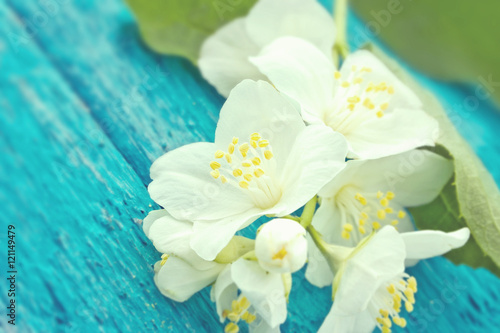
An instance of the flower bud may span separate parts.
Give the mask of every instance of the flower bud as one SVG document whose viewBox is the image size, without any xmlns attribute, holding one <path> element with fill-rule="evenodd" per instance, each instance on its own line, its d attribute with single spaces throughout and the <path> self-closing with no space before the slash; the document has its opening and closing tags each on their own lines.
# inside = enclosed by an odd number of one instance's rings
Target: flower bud
<svg viewBox="0 0 500 333">
<path fill-rule="evenodd" d="M 255 254 L 261 267 L 269 272 L 278 273 L 292 273 L 302 268 L 306 261 L 307 257 L 307 242 L 305 237 L 306 231 L 300 224 L 294 221 L 286 219 L 275 219 L 263 225 L 257 236 L 255 246 Z"/>
</svg>

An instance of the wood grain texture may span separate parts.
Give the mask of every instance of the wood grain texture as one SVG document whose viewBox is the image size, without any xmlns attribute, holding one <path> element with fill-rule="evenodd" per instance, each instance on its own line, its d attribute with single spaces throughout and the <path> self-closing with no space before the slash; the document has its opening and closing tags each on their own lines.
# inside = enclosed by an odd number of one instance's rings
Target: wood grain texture
<svg viewBox="0 0 500 333">
<path fill-rule="evenodd" d="M 219 110 L 224 100 L 200 76 L 199 72 L 185 60 L 155 55 L 144 48 L 138 37 L 133 17 L 121 1 L 0 1 L 0 150 L 0 197 L 6 211 L 1 226 L 3 234 L 7 224 L 15 224 L 18 232 L 19 285 L 18 332 L 141 332 L 150 330 L 182 332 L 222 332 L 207 289 L 184 303 L 175 303 L 163 297 L 156 289 L 152 280 L 152 265 L 160 256 L 142 233 L 141 220 L 153 207 L 145 186 L 150 182 L 148 172 L 152 161 L 167 151 L 191 142 L 213 140 Z M 489 332 L 500 326 L 499 292 L 500 281 L 487 271 L 455 266 L 442 257 L 425 261 L 409 271 L 420 281 L 416 305 L 406 332 L 454 332 L 458 331 Z M 475 111 L 468 111 L 464 99 L 474 94 L 473 89 L 437 83 L 414 73 L 422 84 L 435 92 L 445 104 L 459 130 L 468 140 L 500 184 L 500 171 L 497 167 L 500 149 L 497 131 L 500 119 L 491 105 L 483 100 Z M 330 307 L 330 288 L 320 289 L 310 286 L 300 271 L 294 278 L 287 323 L 282 326 L 284 332 L 315 332 Z M 350 30 L 354 46 L 375 36 L 364 33 L 364 24 L 350 16 Z M 5 285 L 2 281 L 0 297 L 3 305 L 6 300 Z M 10 331 L 2 318 L 0 331 Z"/>
</svg>

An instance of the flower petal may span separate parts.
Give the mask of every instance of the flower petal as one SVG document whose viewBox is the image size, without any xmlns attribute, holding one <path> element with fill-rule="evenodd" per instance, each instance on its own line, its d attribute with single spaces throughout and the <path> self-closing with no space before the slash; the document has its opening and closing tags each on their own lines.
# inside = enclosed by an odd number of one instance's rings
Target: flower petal
<svg viewBox="0 0 500 333">
<path fill-rule="evenodd" d="M 164 210 L 164 216 L 154 221 L 150 227 L 148 236 L 157 250 L 162 253 L 179 257 L 197 269 L 202 270 L 211 268 L 213 263 L 206 261 L 199 257 L 193 249 L 189 246 L 190 240 L 193 235 L 193 223 L 188 221 L 182 221 L 174 218 Z"/>
<path fill-rule="evenodd" d="M 281 274 L 277 274 L 269 273 L 262 269 L 256 261 L 249 261 L 244 259 L 240 259 L 233 263 L 231 268 L 232 278 L 238 287 L 247 298 L 260 316 L 273 328 L 286 321 L 287 313 L 285 291 L 282 279 Z"/>
<path fill-rule="evenodd" d="M 212 288 L 212 293 L 211 295 L 212 301 L 216 303 L 216 309 L 219 316 L 220 321 L 222 324 L 225 320 L 223 315 L 223 311 L 227 309 L 231 309 L 231 305 L 233 300 L 237 299 L 237 295 L 238 289 L 231 277 L 231 265 L 227 265 L 224 269 L 219 275 L 215 283 Z"/>
<path fill-rule="evenodd" d="M 257 320 L 250 324 L 249 325 L 249 332 L 252 333 L 280 333 L 280 329 L 279 325 L 273 328 L 271 326 L 270 327 L 266 321 L 261 319 L 261 320 L 257 322 Z"/>
<path fill-rule="evenodd" d="M 397 154 L 411 150 L 423 146 L 434 146 L 439 133 L 437 121 L 423 111 L 418 109 L 408 109 L 398 108 L 380 118 L 374 117 L 370 120 L 364 122 L 348 133 L 344 133 L 352 149 L 349 155 L 350 158 L 374 159 Z"/>
<path fill-rule="evenodd" d="M 165 216 L 169 215 L 167 211 L 163 209 L 158 209 L 160 210 L 154 210 L 148 213 L 148 215 L 144 218 L 143 223 L 143 230 L 147 237 L 149 238 L 149 230 L 152 224 L 157 220 Z"/>
<path fill-rule="evenodd" d="M 288 0 L 284 1 L 268 0 L 259 0 L 251 10 L 246 19 L 247 32 L 253 40 L 262 47 L 280 37 L 287 36 L 294 36 L 307 40 L 323 51 L 326 55 L 331 56 L 331 51 L 334 43 L 335 33 L 335 26 L 331 16 L 316 0 Z"/>
<path fill-rule="evenodd" d="M 341 178 L 342 180 L 360 188 L 362 192 L 392 191 L 395 195 L 394 202 L 402 206 L 407 207 L 417 206 L 431 202 L 440 192 L 452 175 L 453 171 L 453 162 L 427 150 L 413 150 L 404 153 L 375 160 L 365 161 L 349 161 L 345 169 L 337 178 Z M 323 192 L 330 191 L 329 193 L 334 193 L 335 188 L 334 184 L 329 184 Z"/>
<path fill-rule="evenodd" d="M 215 142 L 219 149 L 226 150 L 233 137 L 237 137 L 244 141 L 248 141 L 251 134 L 256 132 L 261 134 L 263 138 L 269 141 L 278 164 L 278 169 L 282 168 L 282 163 L 286 160 L 296 137 L 305 127 L 298 106 L 294 105 L 267 82 L 262 81 L 256 82 L 246 79 L 235 87 L 220 112 L 220 119 L 216 129 Z"/>
<path fill-rule="evenodd" d="M 260 49 L 249 37 L 246 31 L 245 18 L 238 18 L 219 29 L 211 36 L 206 39 L 202 46 L 198 63 L 201 72 L 204 78 L 208 80 L 217 90 L 222 96 L 227 97 L 232 89 L 244 79 L 261 80 L 266 80 L 265 76 L 248 60 L 249 56 L 256 55 Z"/>
<path fill-rule="evenodd" d="M 222 219 L 210 221 L 196 221 L 194 224 L 194 232 L 190 242 L 191 248 L 202 258 L 206 260 L 213 260 L 222 249 L 226 246 L 237 231 L 247 226 L 257 219 L 260 215 L 264 215 L 267 213 L 255 208 L 236 215 L 226 217 Z"/>
<path fill-rule="evenodd" d="M 183 220 L 195 220 L 199 219 L 208 220 L 222 218 L 243 212 L 251 208 L 253 204 L 246 193 L 237 187 L 227 186 L 211 176 L 209 162 L 214 159 L 215 147 L 212 143 L 194 143 L 176 149 L 167 153 L 155 161 L 151 168 L 151 176 L 153 180 L 148 189 L 153 200 L 167 209 L 174 217 Z"/>
<path fill-rule="evenodd" d="M 184 302 L 194 294 L 215 281 L 215 280 L 224 267 L 224 265 L 213 263 L 211 269 L 202 270 L 198 270 L 180 258 L 174 257 L 169 257 L 163 266 L 158 262 L 155 266 L 155 271 L 156 273 L 154 279 L 155 283 L 162 294 L 178 302 Z"/>
<path fill-rule="evenodd" d="M 461 247 L 466 243 L 470 236 L 470 232 L 468 228 L 463 228 L 456 231 L 447 233 L 442 231 L 424 230 L 412 232 L 409 232 L 401 234 L 405 244 L 408 259 L 425 259 L 442 255 L 454 249 Z"/>
<path fill-rule="evenodd" d="M 282 176 L 283 195 L 277 206 L 281 207 L 282 211 L 276 215 L 281 216 L 291 213 L 299 208 L 315 195 L 326 184 L 342 170 L 345 166 L 345 157 L 347 150 L 347 145 L 342 135 L 334 132 L 329 128 L 323 125 L 318 124 L 309 126 L 298 136 L 283 171 Z"/>
<path fill-rule="evenodd" d="M 362 247 L 347 261 L 334 300 L 333 310 L 336 314 L 344 316 L 353 315 L 365 310 L 377 289 L 384 283 L 404 272 L 404 262 L 406 254 L 405 245 L 399 233 L 392 226 L 386 226 L 379 231 Z"/>
<path fill-rule="evenodd" d="M 250 58 L 250 61 L 256 65 L 262 73 L 266 75 L 276 88 L 301 104 L 303 118 L 310 123 L 316 123 L 324 119 L 324 114 L 327 110 L 333 94 L 334 74 L 335 68 L 331 58 L 327 57 L 318 49 L 313 45 L 307 41 L 299 38 L 291 37 L 284 37 L 278 39 L 263 49 L 257 57 Z"/>
<path fill-rule="evenodd" d="M 344 316 L 336 315 L 334 311 L 334 307 L 333 306 L 319 329 L 318 333 L 328 333 L 332 332 L 339 333 L 368 333 L 373 332 L 376 324 L 368 310 L 363 311 L 355 315 Z"/>
</svg>

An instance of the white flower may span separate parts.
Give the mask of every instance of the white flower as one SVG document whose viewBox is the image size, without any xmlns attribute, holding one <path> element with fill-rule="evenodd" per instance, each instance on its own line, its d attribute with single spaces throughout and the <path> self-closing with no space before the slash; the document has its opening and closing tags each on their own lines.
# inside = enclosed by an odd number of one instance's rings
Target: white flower
<svg viewBox="0 0 500 333">
<path fill-rule="evenodd" d="M 194 222 L 190 245 L 199 256 L 207 260 L 213 260 L 217 254 L 231 239 L 237 230 L 244 228 L 263 215 L 282 216 L 289 214 L 301 207 L 340 171 L 344 168 L 347 146 L 342 136 L 323 125 L 305 126 L 296 107 L 266 82 L 245 80 L 234 89 L 222 108 L 215 136 L 215 143 L 195 143 L 174 150 L 159 158 L 151 168 L 151 176 L 153 180 L 148 189 L 152 198 L 175 218 Z"/>
<path fill-rule="evenodd" d="M 285 275 L 267 272 L 255 261 L 241 259 L 226 267 L 219 276 L 212 289 L 212 301 L 216 302 L 216 306 L 221 322 L 229 320 L 225 332 L 238 332 L 238 322 L 244 321 L 249 324 L 250 332 L 257 333 L 279 332 L 279 325 L 285 321 L 287 316 L 287 295 L 290 289 L 290 273 Z"/>
<path fill-rule="evenodd" d="M 170 216 L 166 210 L 157 210 L 149 213 L 144 220 L 143 228 L 146 236 L 152 240 L 153 244 L 159 252 L 163 253 L 162 259 L 155 264 L 155 272 L 154 281 L 161 293 L 175 301 L 182 302 L 188 299 L 194 294 L 214 282 L 226 265 L 206 261 L 199 257 L 189 246 L 189 241 L 192 234 L 192 223 L 187 221 L 181 221 Z"/>
<path fill-rule="evenodd" d="M 422 205 L 430 202 L 436 198 L 453 173 L 453 166 L 452 162 L 434 153 L 424 150 L 414 150 L 405 153 L 375 160 L 355 160 L 347 162 L 347 167 L 319 192 L 321 203 L 313 219 L 312 224 L 322 235 L 327 242 L 339 245 L 354 246 L 373 231 L 377 230 L 386 225 L 396 226 L 398 231 L 405 232 L 413 230 L 413 225 L 404 208 Z M 332 275 L 327 266 L 326 262 L 314 244 L 310 241 L 309 251 L 310 257 L 306 275 L 307 279 L 316 286 L 322 287 L 331 283 Z"/>
<path fill-rule="evenodd" d="M 391 226 L 386 226 L 372 237 L 368 238 L 354 249 L 350 249 L 339 246 L 320 245 L 327 254 L 331 267 L 336 273 L 333 289 L 334 303 L 319 332 L 352 333 L 372 332 L 376 325 L 384 332 L 390 332 L 390 327 L 394 324 L 402 327 L 406 327 L 406 320 L 400 316 L 402 308 L 409 312 L 413 311 L 415 300 L 414 295 L 417 291 L 417 282 L 415 278 L 410 276 L 404 272 L 405 264 L 405 259 L 422 259 L 441 255 L 453 249 L 463 246 L 470 236 L 469 230 L 465 228 L 449 233 L 438 231 L 419 231 L 400 234 Z"/>
<path fill-rule="evenodd" d="M 266 80 L 265 76 L 249 61 L 249 57 L 257 55 L 261 49 L 276 39 L 283 36 L 295 36 L 306 40 L 312 43 L 330 57 L 335 35 L 335 27 L 330 14 L 315 0 L 260 0 L 254 6 L 246 17 L 236 19 L 218 30 L 214 35 L 206 39 L 202 46 L 198 65 L 203 75 L 223 96 L 227 97 L 232 88 L 245 79 Z"/>
<path fill-rule="evenodd" d="M 275 219 L 262 226 L 262 227 L 256 238 L 255 247 L 255 254 L 262 268 L 270 272 L 277 273 L 292 273 L 302 268 L 306 261 L 307 257 L 307 249 L 306 230 L 297 222 L 287 219 Z"/>
<path fill-rule="evenodd" d="M 349 158 L 372 159 L 401 153 L 422 146 L 433 146 L 438 133 L 438 122 L 422 110 L 422 104 L 416 95 L 393 75 L 374 55 L 367 51 L 357 51 L 346 58 L 339 73 L 335 68 L 331 59 L 309 42 L 293 37 L 284 37 L 277 40 L 263 50 L 258 57 L 252 58 L 252 62 L 268 77 L 275 87 L 300 103 L 302 107 L 302 115 L 308 123 L 324 123 L 345 136 L 349 144 Z"/>
</svg>

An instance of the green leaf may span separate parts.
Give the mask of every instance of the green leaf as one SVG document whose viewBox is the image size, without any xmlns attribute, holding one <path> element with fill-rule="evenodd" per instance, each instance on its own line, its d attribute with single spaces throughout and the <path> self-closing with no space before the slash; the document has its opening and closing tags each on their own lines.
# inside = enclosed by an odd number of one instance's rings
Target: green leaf
<svg viewBox="0 0 500 333">
<path fill-rule="evenodd" d="M 374 0 L 370 1 L 358 0 L 352 0 L 351 5 L 366 23 L 363 34 L 370 36 L 377 35 L 400 56 L 417 69 L 430 75 L 435 78 L 466 82 L 477 82 L 484 86 L 478 98 L 491 94 L 500 104 L 500 89 L 497 82 L 500 82 L 500 58 L 498 54 L 498 46 L 500 42 L 500 21 L 497 16 L 500 11 L 500 0 L 484 0 L 479 2 L 470 0 L 441 0 L 437 1 L 429 0 L 412 1 L 408 0 Z"/>
<path fill-rule="evenodd" d="M 472 236 L 468 243 L 462 248 L 449 253 L 447 257 L 457 264 L 462 263 L 474 267 L 484 267 L 500 277 L 500 192 L 494 180 L 477 156 L 453 126 L 439 102 L 432 94 L 421 87 L 394 61 L 373 46 L 365 47 L 371 51 L 388 66 L 398 78 L 415 92 L 424 104 L 424 110 L 437 119 L 440 125 L 440 135 L 437 146 L 431 149 L 437 153 L 454 161 L 455 173 L 453 178 L 444 188 L 438 197 L 432 202 L 426 205 L 409 209 L 419 229 L 437 229 L 445 231 L 453 231 L 465 226 L 470 228 Z"/>
<path fill-rule="evenodd" d="M 185 57 L 194 63 L 197 63 L 200 47 L 205 39 L 221 26 L 237 17 L 245 15 L 257 0 L 137 0 L 126 0 L 138 20 L 140 33 L 146 44 L 155 51 L 162 54 L 177 55 Z"/>
</svg>

